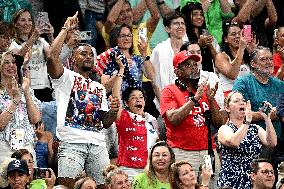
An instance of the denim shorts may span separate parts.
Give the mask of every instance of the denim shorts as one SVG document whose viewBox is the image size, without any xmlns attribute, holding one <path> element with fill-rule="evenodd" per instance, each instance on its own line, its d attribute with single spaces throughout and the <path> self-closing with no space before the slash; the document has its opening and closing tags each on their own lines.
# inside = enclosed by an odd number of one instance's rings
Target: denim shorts
<svg viewBox="0 0 284 189">
<path fill-rule="evenodd" d="M 87 175 L 95 179 L 98 185 L 104 184 L 104 178 L 102 174 L 103 170 L 110 162 L 108 152 L 106 147 L 93 144 L 83 143 L 72 143 L 60 142 L 58 152 L 58 177 L 65 177 L 74 178 L 85 170 Z"/>
<path fill-rule="evenodd" d="M 48 143 L 44 142 L 37 142 L 35 146 L 36 155 L 37 165 L 38 167 L 43 168 L 47 168 L 48 166 Z"/>
</svg>

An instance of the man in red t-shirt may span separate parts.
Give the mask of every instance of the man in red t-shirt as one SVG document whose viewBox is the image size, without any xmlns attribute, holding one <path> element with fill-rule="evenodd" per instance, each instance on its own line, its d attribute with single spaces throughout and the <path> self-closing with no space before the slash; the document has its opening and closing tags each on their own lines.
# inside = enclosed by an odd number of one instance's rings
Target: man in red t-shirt
<svg viewBox="0 0 284 189">
<path fill-rule="evenodd" d="M 200 68 L 197 63 L 200 59 L 199 55 L 194 55 L 187 51 L 183 51 L 177 54 L 176 54 L 173 60 L 174 71 L 177 77 L 175 84 L 168 85 L 163 89 L 161 99 L 161 114 L 164 118 L 167 129 L 167 142 L 173 149 L 176 155 L 176 160 L 188 160 L 192 165 L 194 170 L 198 171 L 199 166 L 203 163 L 204 155 L 208 155 L 208 130 L 205 121 L 204 111 L 210 110 L 212 115 L 212 125 L 219 126 L 223 124 L 223 117 L 219 110 L 219 107 L 214 98 L 217 88 L 217 83 L 215 88 L 210 88 L 207 84 L 207 80 L 200 79 Z M 212 147 L 216 152 L 214 143 L 212 141 Z M 218 170 L 218 164 L 220 163 L 216 161 L 216 170 Z"/>
</svg>

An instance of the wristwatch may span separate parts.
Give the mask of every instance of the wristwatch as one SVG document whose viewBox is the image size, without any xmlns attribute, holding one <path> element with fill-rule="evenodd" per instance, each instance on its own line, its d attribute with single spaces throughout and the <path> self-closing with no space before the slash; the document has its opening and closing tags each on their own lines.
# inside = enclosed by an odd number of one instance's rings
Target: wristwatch
<svg viewBox="0 0 284 189">
<path fill-rule="evenodd" d="M 157 1 L 157 5 L 161 5 L 165 3 L 165 1 L 163 0 L 161 1 Z"/>
<path fill-rule="evenodd" d="M 149 61 L 150 60 L 150 56 L 148 54 L 144 59 L 144 61 Z"/>
<path fill-rule="evenodd" d="M 199 106 L 199 104 L 198 100 L 195 99 L 193 95 L 191 98 L 190 96 L 190 100 L 196 105 L 194 106 Z"/>
<path fill-rule="evenodd" d="M 244 124 L 249 125 L 251 124 L 251 121 L 244 121 Z"/>
</svg>

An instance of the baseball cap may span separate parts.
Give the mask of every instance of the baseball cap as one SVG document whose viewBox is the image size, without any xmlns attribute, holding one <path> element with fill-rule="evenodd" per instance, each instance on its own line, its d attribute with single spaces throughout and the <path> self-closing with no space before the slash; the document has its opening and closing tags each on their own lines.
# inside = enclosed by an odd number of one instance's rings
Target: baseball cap
<svg viewBox="0 0 284 189">
<path fill-rule="evenodd" d="M 200 57 L 198 55 L 192 54 L 188 51 L 184 50 L 185 51 L 182 51 L 178 53 L 174 56 L 173 63 L 174 69 L 176 69 L 178 65 L 186 60 L 191 59 L 192 59 L 197 62 L 200 61 Z"/>
<path fill-rule="evenodd" d="M 14 171 L 18 171 L 26 174 L 29 175 L 29 170 L 27 164 L 28 163 L 24 160 L 14 160 L 12 161 L 8 164 L 7 173 L 8 174 Z"/>
</svg>

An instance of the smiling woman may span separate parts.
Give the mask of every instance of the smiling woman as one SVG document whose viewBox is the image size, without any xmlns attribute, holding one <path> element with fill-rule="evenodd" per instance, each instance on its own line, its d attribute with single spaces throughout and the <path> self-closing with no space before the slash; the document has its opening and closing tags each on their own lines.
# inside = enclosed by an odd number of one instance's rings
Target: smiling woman
<svg viewBox="0 0 284 189">
<path fill-rule="evenodd" d="M 133 185 L 133 189 L 155 189 L 157 188 L 170 189 L 169 177 L 170 171 L 170 167 L 175 161 L 175 155 L 172 150 L 167 144 L 165 141 L 159 141 L 153 145 L 149 154 L 147 165 L 144 172 L 139 174 L 134 178 Z"/>
<path fill-rule="evenodd" d="M 17 64 L 21 64 L 20 63 L 12 52 L 3 53 L 2 58 L 0 64 L 0 82 L 1 80 L 0 89 L 0 151 L 6 153 L 0 153 L 0 163 L 9 157 L 16 149 L 24 148 L 28 149 L 35 157 L 34 143 L 34 139 L 35 133 L 34 134 L 33 124 L 37 122 L 41 119 L 41 115 L 39 109 L 40 105 L 40 101 L 35 98 L 32 91 L 29 86 L 29 75 L 27 72 L 26 77 L 22 77 L 17 74 L 19 69 Z M 18 78 L 20 77 L 22 82 L 20 84 Z"/>
</svg>

